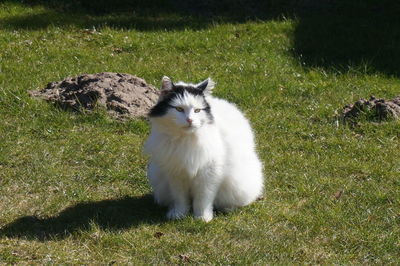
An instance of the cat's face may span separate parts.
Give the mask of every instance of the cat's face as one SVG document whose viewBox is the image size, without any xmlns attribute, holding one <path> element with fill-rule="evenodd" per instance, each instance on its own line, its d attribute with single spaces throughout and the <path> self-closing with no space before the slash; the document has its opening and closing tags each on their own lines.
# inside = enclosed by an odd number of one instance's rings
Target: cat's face
<svg viewBox="0 0 400 266">
<path fill-rule="evenodd" d="M 151 110 L 149 114 L 150 118 L 151 118 L 166 129 L 172 132 L 187 133 L 192 133 L 194 132 L 206 124 L 214 122 L 210 106 L 207 101 L 207 96 L 210 94 L 215 82 L 208 79 L 198 84 L 188 84 L 180 82 L 175 85 L 168 77 L 164 77 L 162 82 L 161 95 L 158 102 Z"/>
</svg>

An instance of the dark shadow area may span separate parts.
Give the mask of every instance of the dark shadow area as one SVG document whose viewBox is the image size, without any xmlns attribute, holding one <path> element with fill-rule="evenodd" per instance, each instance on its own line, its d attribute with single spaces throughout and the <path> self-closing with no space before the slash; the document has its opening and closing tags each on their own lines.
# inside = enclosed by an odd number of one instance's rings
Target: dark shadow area
<svg viewBox="0 0 400 266">
<path fill-rule="evenodd" d="M 191 15 L 212 16 L 222 12 L 225 16 L 242 16 L 246 14 L 260 12 L 259 7 L 272 7 L 284 4 L 292 4 L 298 1 L 292 0 L 219 0 L 130 0 L 99 0 L 95 1 L 89 0 L 5 0 L 32 6 L 40 5 L 62 12 L 82 13 L 94 15 L 102 15 L 118 13 L 139 13 L 143 12 L 148 14 L 173 13 L 182 15 L 186 14 Z"/>
<path fill-rule="evenodd" d="M 45 7 L 41 14 L 30 12 L 0 20 L 0 27 L 11 29 L 40 29 L 51 25 L 60 26 L 72 25 L 84 28 L 100 28 L 104 26 L 133 29 L 144 31 L 169 30 L 198 29 L 204 28 L 215 23 L 240 23 L 252 20 L 265 20 L 278 18 L 285 14 L 293 13 L 297 9 L 307 8 L 318 9 L 323 8 L 328 0 L 320 0 L 320 2 L 308 0 L 199 0 L 119 0 L 112 1 L 108 0 L 100 0 L 94 1 L 86 0 L 3 0 L 7 2 L 31 7 Z"/>
<path fill-rule="evenodd" d="M 379 72 L 392 76 L 399 76 L 400 72 L 400 1 L 387 0 L 377 1 L 373 0 L 365 1 L 353 1 L 344 2 L 338 1 L 336 5 L 320 13 L 301 13 L 299 23 L 294 32 L 294 55 L 304 62 L 306 66 L 315 67 L 322 67 L 326 69 L 341 72 L 347 72 L 351 68 L 362 73 L 372 73 Z"/>
<path fill-rule="evenodd" d="M 293 37 L 293 55 L 304 63 L 306 67 L 318 67 L 339 72 L 347 72 L 350 65 L 354 71 L 358 69 L 363 73 L 382 73 L 392 76 L 399 76 L 400 70 L 400 1 L 394 0 L 196 0 L 117 0 L 113 1 L 105 0 L 4 0 L 3 2 L 13 3 L 25 6 L 40 6 L 45 7 L 41 13 L 27 12 L 20 15 L 0 19 L 0 27 L 11 30 L 26 29 L 39 29 L 53 25 L 61 27 L 71 25 L 86 29 L 94 28 L 99 29 L 105 25 L 119 29 L 133 29 L 141 31 L 154 31 L 196 29 L 203 29 L 215 23 L 241 23 L 249 21 L 265 21 L 273 19 L 294 18 L 298 21 Z"/>
<path fill-rule="evenodd" d="M 114 231 L 127 229 L 142 224 L 157 224 L 165 221 L 164 216 L 165 210 L 153 203 L 153 197 L 150 195 L 139 197 L 127 197 L 119 199 L 113 199 L 94 202 L 89 202 L 79 203 L 63 210 L 57 216 L 45 218 L 41 218 L 34 216 L 25 216 L 17 219 L 1 228 L 0 233 L 0 237 L 9 237 L 33 239 L 37 239 L 43 241 L 54 239 L 61 239 L 81 230 L 88 230 L 92 223 L 98 225 L 101 229 Z"/>
</svg>

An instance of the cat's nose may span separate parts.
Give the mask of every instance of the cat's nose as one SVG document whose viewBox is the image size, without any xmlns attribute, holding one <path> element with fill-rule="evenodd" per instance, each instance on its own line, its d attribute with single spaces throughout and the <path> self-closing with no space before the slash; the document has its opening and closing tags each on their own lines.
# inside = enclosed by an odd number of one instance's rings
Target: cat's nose
<svg viewBox="0 0 400 266">
<path fill-rule="evenodd" d="M 185 120 L 191 125 L 193 121 L 192 119 L 188 118 Z"/>
</svg>

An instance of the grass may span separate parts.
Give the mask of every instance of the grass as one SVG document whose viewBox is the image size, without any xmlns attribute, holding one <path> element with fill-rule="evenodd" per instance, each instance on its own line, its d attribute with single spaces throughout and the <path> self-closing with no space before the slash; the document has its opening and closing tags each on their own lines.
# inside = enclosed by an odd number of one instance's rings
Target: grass
<svg viewBox="0 0 400 266">
<path fill-rule="evenodd" d="M 399 27 L 389 13 L 375 12 L 379 5 L 363 6 L 358 17 L 345 18 L 330 10 L 325 14 L 311 10 L 309 16 L 297 10 L 289 16 L 273 1 L 261 11 L 245 8 L 229 15 L 212 6 L 206 19 L 174 9 L 165 12 L 150 5 L 145 14 L 119 11 L 90 13 L 75 1 L 72 7 L 41 2 L 29 6 L 22 1 L 2 1 L 0 8 L 0 264 L 253 264 L 398 264 L 400 255 L 400 182 L 399 121 L 376 123 L 362 121 L 355 128 L 337 124 L 337 114 L 345 104 L 370 95 L 389 98 L 399 94 Z M 149 83 L 157 85 L 164 74 L 178 80 L 197 82 L 209 76 L 217 81 L 216 95 L 236 103 L 250 119 L 256 133 L 258 150 L 265 167 L 266 190 L 263 200 L 229 214 L 218 214 L 211 223 L 206 224 L 189 217 L 179 221 L 166 221 L 165 210 L 153 205 L 145 175 L 146 159 L 141 155 L 142 144 L 150 129 L 146 120 L 114 121 L 101 110 L 85 114 L 66 112 L 44 102 L 30 98 L 26 91 L 44 87 L 48 82 L 83 73 L 94 73 L 103 71 L 126 72 L 145 78 Z M 328 23 L 326 32 L 317 27 L 328 16 L 339 23 Z M 375 50 L 377 34 L 381 42 L 381 49 Z M 67 11 L 80 9 L 78 15 Z M 353 48 L 346 50 L 341 49 L 354 44 Z M 345 34 L 336 38 L 339 31 Z"/>
</svg>

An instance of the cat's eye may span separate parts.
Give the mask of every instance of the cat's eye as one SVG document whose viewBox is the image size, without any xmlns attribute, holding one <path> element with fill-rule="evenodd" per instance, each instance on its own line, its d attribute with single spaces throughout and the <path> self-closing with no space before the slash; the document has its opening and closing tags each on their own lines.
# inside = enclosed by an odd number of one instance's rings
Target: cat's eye
<svg viewBox="0 0 400 266">
<path fill-rule="evenodd" d="M 194 111 L 195 113 L 199 113 L 201 110 L 202 109 L 195 109 Z"/>
<path fill-rule="evenodd" d="M 181 107 L 175 107 L 175 108 L 178 112 L 182 112 L 185 110 Z"/>
</svg>

